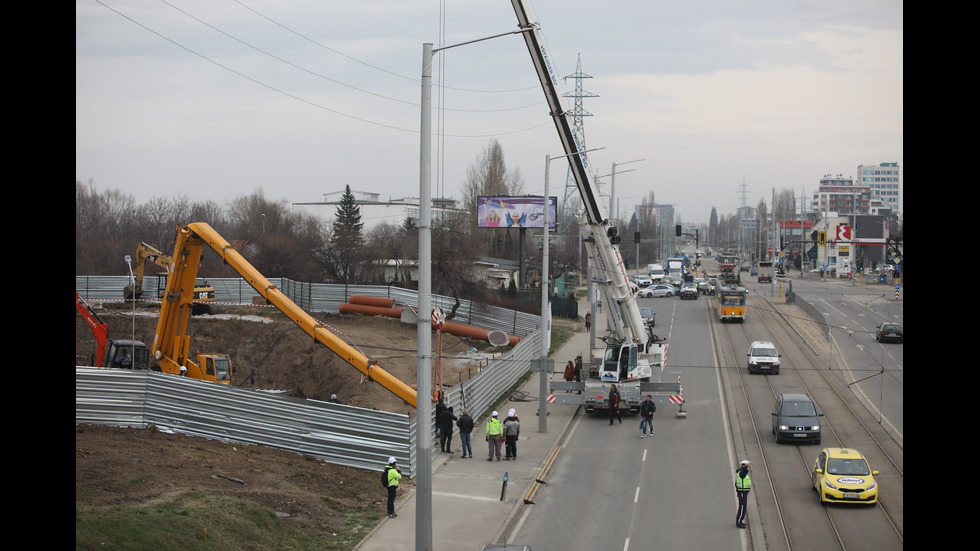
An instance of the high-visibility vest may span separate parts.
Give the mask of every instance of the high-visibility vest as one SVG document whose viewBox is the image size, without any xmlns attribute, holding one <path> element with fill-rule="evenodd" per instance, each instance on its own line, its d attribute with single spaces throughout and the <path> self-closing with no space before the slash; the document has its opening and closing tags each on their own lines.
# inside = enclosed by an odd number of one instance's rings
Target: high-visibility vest
<svg viewBox="0 0 980 551">
<path fill-rule="evenodd" d="M 748 492 L 751 488 L 751 481 L 750 476 L 747 472 L 744 478 L 739 476 L 736 471 L 735 483 L 736 491 Z"/>
<path fill-rule="evenodd" d="M 490 418 L 487 423 L 486 430 L 487 436 L 498 436 L 502 434 L 503 430 L 503 426 L 500 420 L 496 418 Z"/>
</svg>

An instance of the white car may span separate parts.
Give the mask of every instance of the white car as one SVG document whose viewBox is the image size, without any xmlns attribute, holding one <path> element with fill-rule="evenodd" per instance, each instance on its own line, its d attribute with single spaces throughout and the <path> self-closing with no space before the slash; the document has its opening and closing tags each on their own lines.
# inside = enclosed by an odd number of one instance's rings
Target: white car
<svg viewBox="0 0 980 551">
<path fill-rule="evenodd" d="M 649 276 L 643 275 L 635 276 L 634 281 L 639 287 L 646 287 L 650 286 L 653 282 Z"/>
<path fill-rule="evenodd" d="M 637 295 L 642 298 L 665 297 L 674 296 L 674 290 L 673 286 L 666 284 L 654 284 L 650 286 L 639 290 Z"/>
</svg>

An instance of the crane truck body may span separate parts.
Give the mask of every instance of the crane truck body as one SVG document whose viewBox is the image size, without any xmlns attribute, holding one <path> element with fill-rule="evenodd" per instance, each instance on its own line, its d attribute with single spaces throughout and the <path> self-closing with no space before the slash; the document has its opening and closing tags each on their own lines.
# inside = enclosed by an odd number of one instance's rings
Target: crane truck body
<svg viewBox="0 0 980 551">
<path fill-rule="evenodd" d="M 299 307 L 261 274 L 227 241 L 206 223 L 192 223 L 177 227 L 174 253 L 171 259 L 166 289 L 162 299 L 160 315 L 150 351 L 160 364 L 161 372 L 178 373 L 181 366 L 187 367 L 189 375 L 208 379 L 207 365 L 194 364 L 190 359 L 190 337 L 187 333 L 193 302 L 193 291 L 204 248 L 208 246 L 222 258 L 223 262 L 234 269 L 270 304 L 276 307 L 316 340 L 325 345 L 342 359 L 413 406 L 417 408 L 417 391 L 382 369 L 379 365 L 339 338 Z M 231 364 L 227 364 L 228 380 L 218 382 L 231 382 Z"/>
<path fill-rule="evenodd" d="M 644 321 L 637 303 L 637 286 L 631 283 L 618 246 L 621 240 L 617 227 L 610 222 L 585 151 L 584 138 L 578 134 L 562 106 L 555 73 L 536 24 L 530 21 L 522 0 L 512 0 L 520 31 L 524 38 L 544 93 L 583 204 L 583 210 L 577 219 L 593 270 L 611 326 L 611 334 L 602 338 L 606 345 L 602 359 L 589 369 L 590 375 L 582 383 L 553 383 L 553 388 L 581 390 L 582 394 L 556 394 L 556 401 L 564 403 L 583 403 L 588 413 L 605 408 L 610 384 L 616 384 L 621 396 L 623 407 L 633 412 L 639 412 L 642 392 L 657 393 L 663 389 L 659 383 L 650 383 L 653 367 L 662 367 L 666 345 L 652 333 L 652 329 Z M 665 402 L 658 394 L 657 402 Z"/>
</svg>

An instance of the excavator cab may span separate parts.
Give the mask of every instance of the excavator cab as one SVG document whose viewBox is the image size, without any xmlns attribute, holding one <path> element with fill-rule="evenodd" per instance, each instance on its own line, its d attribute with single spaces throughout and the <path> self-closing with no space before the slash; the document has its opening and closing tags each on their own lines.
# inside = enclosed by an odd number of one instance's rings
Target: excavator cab
<svg viewBox="0 0 980 551">
<path fill-rule="evenodd" d="M 149 357 L 145 344 L 139 341 L 127 340 L 113 340 L 108 345 L 104 362 L 103 367 L 126 369 L 144 370 L 148 369 L 149 363 Z"/>
</svg>

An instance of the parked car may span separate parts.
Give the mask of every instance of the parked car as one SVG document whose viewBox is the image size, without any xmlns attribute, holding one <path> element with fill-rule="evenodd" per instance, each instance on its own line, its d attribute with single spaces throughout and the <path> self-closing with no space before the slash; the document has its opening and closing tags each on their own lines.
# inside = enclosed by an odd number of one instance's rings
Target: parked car
<svg viewBox="0 0 980 551">
<path fill-rule="evenodd" d="M 642 298 L 665 297 L 674 296 L 674 290 L 672 286 L 667 284 L 654 284 L 650 286 L 639 290 L 637 295 Z"/>
<path fill-rule="evenodd" d="M 748 364 L 747 368 L 749 373 L 764 372 L 770 372 L 774 374 L 779 374 L 780 363 L 779 359 L 781 356 L 773 343 L 766 341 L 753 341 L 747 354 L 748 360 Z"/>
<path fill-rule="evenodd" d="M 824 415 L 810 396 L 805 394 L 780 394 L 776 400 L 772 414 L 772 431 L 777 443 L 785 441 L 799 441 L 819 444 L 821 440 L 820 418 Z"/>
<path fill-rule="evenodd" d="M 655 314 L 651 308 L 644 307 L 640 307 L 640 314 L 646 324 L 650 327 L 655 327 Z"/>
<path fill-rule="evenodd" d="M 883 322 L 876 328 L 875 337 L 879 343 L 888 342 L 894 342 L 903 343 L 903 327 L 899 324 L 888 322 Z"/>
<path fill-rule="evenodd" d="M 686 282 L 682 284 L 680 289 L 679 294 L 680 299 L 695 299 L 699 298 L 699 292 L 697 287 L 694 282 Z"/>
<path fill-rule="evenodd" d="M 874 477 L 880 472 L 872 470 L 866 459 L 858 450 L 851 448 L 826 448 L 821 451 L 815 461 L 811 477 L 813 488 L 818 494 L 821 503 L 853 503 L 876 504 L 878 500 L 878 487 Z"/>
</svg>

